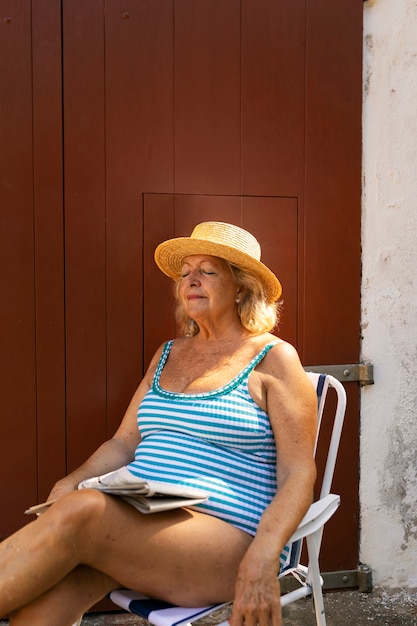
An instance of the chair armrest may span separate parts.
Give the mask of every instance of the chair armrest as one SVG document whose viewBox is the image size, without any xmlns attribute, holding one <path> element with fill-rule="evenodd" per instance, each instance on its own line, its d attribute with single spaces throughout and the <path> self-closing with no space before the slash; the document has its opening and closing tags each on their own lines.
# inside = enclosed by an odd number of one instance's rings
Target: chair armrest
<svg viewBox="0 0 417 626">
<path fill-rule="evenodd" d="M 289 541 L 293 542 L 312 534 L 322 527 L 335 512 L 340 504 L 340 495 L 330 494 L 313 503 L 309 508 L 306 514 L 300 523 L 297 529 Z"/>
</svg>

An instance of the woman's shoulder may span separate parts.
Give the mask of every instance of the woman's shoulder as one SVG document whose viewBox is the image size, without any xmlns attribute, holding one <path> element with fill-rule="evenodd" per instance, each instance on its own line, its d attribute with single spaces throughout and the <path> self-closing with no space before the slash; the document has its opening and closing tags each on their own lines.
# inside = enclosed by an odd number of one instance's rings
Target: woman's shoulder
<svg viewBox="0 0 417 626">
<path fill-rule="evenodd" d="M 290 343 L 276 336 L 269 334 L 264 343 L 265 346 L 271 346 L 267 354 L 263 360 L 260 369 L 266 372 L 272 368 L 276 375 L 278 371 L 284 372 L 292 369 L 301 370 L 302 368 L 301 362 L 296 348 Z"/>
<path fill-rule="evenodd" d="M 293 345 L 285 341 L 280 341 L 271 349 L 257 368 L 261 383 L 265 390 L 267 397 L 276 399 L 278 397 L 282 398 L 286 397 L 294 399 L 296 397 L 306 403 L 310 402 L 315 403 L 315 397 L 314 389 L 310 382 L 302 365 L 300 358 L 296 349 Z"/>
<path fill-rule="evenodd" d="M 293 345 L 278 336 L 271 333 L 265 333 L 255 338 L 255 340 L 258 344 L 260 349 L 264 349 L 269 348 L 268 354 L 275 355 L 275 357 L 278 355 L 293 354 L 297 354 L 297 352 Z"/>
</svg>

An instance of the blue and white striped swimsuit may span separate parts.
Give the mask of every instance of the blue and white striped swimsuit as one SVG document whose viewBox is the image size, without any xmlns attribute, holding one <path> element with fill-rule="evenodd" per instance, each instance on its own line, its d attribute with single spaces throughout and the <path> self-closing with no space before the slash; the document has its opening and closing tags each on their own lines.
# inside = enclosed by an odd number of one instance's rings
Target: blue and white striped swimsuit
<svg viewBox="0 0 417 626">
<path fill-rule="evenodd" d="M 142 439 L 136 450 L 135 459 L 128 467 L 131 472 L 144 478 L 178 483 L 203 489 L 210 494 L 209 500 L 192 508 L 220 518 L 250 534 L 255 534 L 262 513 L 276 493 L 276 449 L 273 434 L 268 416 L 253 400 L 248 389 L 248 379 L 251 372 L 277 342 L 266 345 L 235 378 L 218 390 L 194 394 L 177 393 L 162 389 L 159 380 L 173 342 L 172 340 L 165 344 L 151 387 L 145 396 L 138 410 L 138 424 Z"/>
</svg>

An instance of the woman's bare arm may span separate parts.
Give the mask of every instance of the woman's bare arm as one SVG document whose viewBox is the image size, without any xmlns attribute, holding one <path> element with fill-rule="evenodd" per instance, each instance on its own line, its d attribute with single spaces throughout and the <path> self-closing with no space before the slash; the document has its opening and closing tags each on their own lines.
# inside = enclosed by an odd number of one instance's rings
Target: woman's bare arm
<svg viewBox="0 0 417 626">
<path fill-rule="evenodd" d="M 154 372 L 161 353 L 161 347 L 155 354 L 143 379 L 134 394 L 119 426 L 112 438 L 104 442 L 82 465 L 56 483 L 49 494 L 48 500 L 56 499 L 77 488 L 79 483 L 83 480 L 90 477 L 100 475 L 119 468 L 131 462 L 134 458 L 135 450 L 140 440 L 140 435 L 137 424 L 137 410 L 144 396 L 150 388 Z"/>
<path fill-rule="evenodd" d="M 317 421 L 317 401 L 314 389 L 304 372 L 295 349 L 283 342 L 272 349 L 260 369 L 266 393 L 267 410 L 277 446 L 277 474 L 278 492 L 263 514 L 255 537 L 240 565 L 233 611 L 233 626 L 257 624 L 263 626 L 270 624 L 280 626 L 282 622 L 279 597 L 279 583 L 277 579 L 280 554 L 312 502 L 316 471 L 313 455 Z"/>
</svg>

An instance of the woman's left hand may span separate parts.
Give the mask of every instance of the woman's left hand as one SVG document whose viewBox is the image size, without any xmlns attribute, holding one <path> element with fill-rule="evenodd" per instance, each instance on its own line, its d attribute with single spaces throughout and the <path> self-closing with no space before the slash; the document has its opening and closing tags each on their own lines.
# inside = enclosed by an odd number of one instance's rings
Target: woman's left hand
<svg viewBox="0 0 417 626">
<path fill-rule="evenodd" d="M 258 558 L 251 558 L 247 553 L 240 566 L 237 578 L 231 620 L 231 626 L 282 626 L 282 619 L 280 597 L 280 587 L 276 563 Z"/>
</svg>

